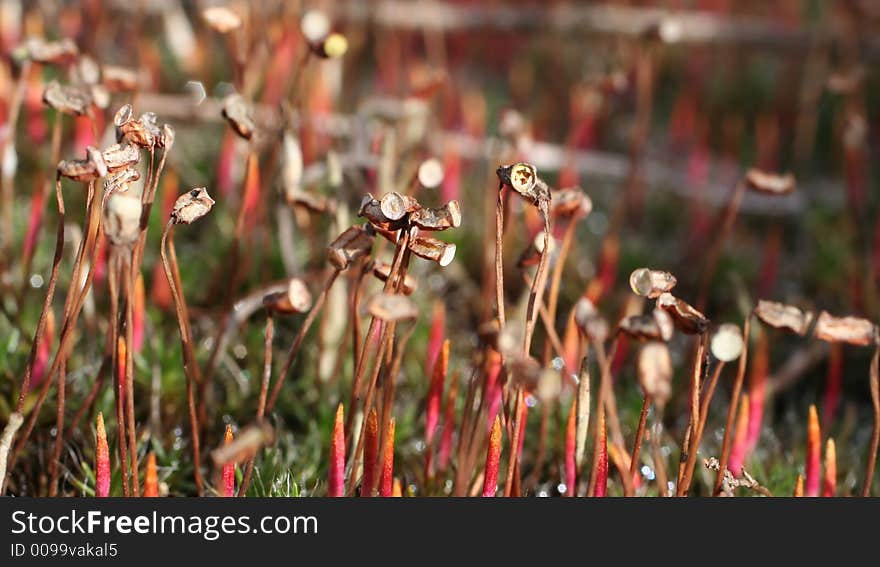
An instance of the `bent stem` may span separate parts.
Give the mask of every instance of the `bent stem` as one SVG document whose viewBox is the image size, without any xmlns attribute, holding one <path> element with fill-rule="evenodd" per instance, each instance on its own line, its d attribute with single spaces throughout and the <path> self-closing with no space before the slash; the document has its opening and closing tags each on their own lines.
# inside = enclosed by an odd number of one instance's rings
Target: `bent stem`
<svg viewBox="0 0 880 567">
<path fill-rule="evenodd" d="M 180 279 L 178 265 L 173 245 L 172 233 L 174 225 L 173 220 L 169 220 L 163 232 L 160 247 L 160 252 L 165 272 L 174 301 L 183 353 L 183 358 L 191 432 L 195 482 L 198 494 L 203 493 L 203 482 L 200 465 L 200 456 L 199 427 L 194 396 L 195 385 L 199 382 L 198 369 L 195 359 L 186 305 L 180 289 Z"/>
<path fill-rule="evenodd" d="M 726 422 L 724 432 L 721 455 L 719 461 L 719 468 L 712 494 L 716 495 L 720 493 L 724 472 L 727 468 L 730 452 L 731 434 L 738 406 L 745 374 L 750 332 L 750 324 L 752 312 L 750 312 L 745 319 L 743 330 L 743 348 L 740 358 L 736 377 L 734 383 Z"/>
</svg>

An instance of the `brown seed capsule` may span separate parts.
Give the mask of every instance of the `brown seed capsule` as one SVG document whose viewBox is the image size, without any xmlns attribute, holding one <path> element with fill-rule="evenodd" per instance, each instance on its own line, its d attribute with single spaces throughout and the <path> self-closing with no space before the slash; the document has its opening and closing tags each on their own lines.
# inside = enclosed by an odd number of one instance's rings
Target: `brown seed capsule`
<svg viewBox="0 0 880 567">
<path fill-rule="evenodd" d="M 114 116 L 114 125 L 118 128 L 120 128 L 126 124 L 134 119 L 133 109 L 131 104 L 126 104 L 120 107 Z"/>
<path fill-rule="evenodd" d="M 754 168 L 748 171 L 745 178 L 749 188 L 758 192 L 774 195 L 784 195 L 792 192 L 795 188 L 795 179 L 793 175 L 789 173 L 782 175 L 770 173 Z"/>
<path fill-rule="evenodd" d="M 149 133 L 155 145 L 159 146 L 163 135 L 163 130 L 159 127 L 157 115 L 153 112 L 144 112 L 138 120 Z"/>
<path fill-rule="evenodd" d="M 798 308 L 793 306 L 771 301 L 760 300 L 754 310 L 754 314 L 765 324 L 773 328 L 785 330 L 796 334 L 802 336 L 807 332 L 813 317 L 813 313 L 809 311 L 805 312 Z"/>
<path fill-rule="evenodd" d="M 205 187 L 195 188 L 181 195 L 175 202 L 171 214 L 171 220 L 176 224 L 190 224 L 198 220 L 210 211 L 215 202 L 209 195 Z"/>
<path fill-rule="evenodd" d="M 368 303 L 368 312 L 373 316 L 383 321 L 391 322 L 415 319 L 418 315 L 418 308 L 413 302 L 403 295 L 382 292 L 373 296 Z"/>
<path fill-rule="evenodd" d="M 87 85 L 95 85 L 100 82 L 101 74 L 100 66 L 94 59 L 87 55 L 81 55 L 77 60 L 74 69 L 75 76 L 77 82 Z"/>
<path fill-rule="evenodd" d="M 312 212 L 322 214 L 331 214 L 335 213 L 337 206 L 337 202 L 335 199 L 305 191 L 299 190 L 286 195 L 287 202 L 292 206 L 302 207 Z"/>
<path fill-rule="evenodd" d="M 433 231 L 442 231 L 451 228 L 458 228 L 461 224 L 462 220 L 460 206 L 457 200 L 451 200 L 446 205 L 436 208 L 420 208 L 411 213 L 410 218 L 410 222 L 414 225 L 424 230 Z"/>
<path fill-rule="evenodd" d="M 730 362 L 736 359 L 741 355 L 744 344 L 742 332 L 738 325 L 728 323 L 720 325 L 711 340 L 710 348 L 714 357 L 720 361 L 725 362 Z"/>
<path fill-rule="evenodd" d="M 409 248 L 413 254 L 422 258 L 436 262 L 442 267 L 448 266 L 454 258 L 456 251 L 456 245 L 425 236 L 416 236 L 409 242 Z"/>
<path fill-rule="evenodd" d="M 367 254 L 371 251 L 374 236 L 362 228 L 357 226 L 352 226 L 346 230 L 329 245 L 328 250 L 328 259 L 338 270 L 346 270 L 353 262 Z"/>
<path fill-rule="evenodd" d="M 560 190 L 551 194 L 551 209 L 553 216 L 568 217 L 584 217 L 590 214 L 592 210 L 592 201 L 580 187 L 573 187 Z"/>
<path fill-rule="evenodd" d="M 436 188 L 442 183 L 444 176 L 444 171 L 442 163 L 437 158 L 431 158 L 422 162 L 418 169 L 417 178 L 421 186 L 430 189 Z"/>
<path fill-rule="evenodd" d="M 112 65 L 104 65 L 102 68 L 102 83 L 107 90 L 113 93 L 132 91 L 137 89 L 139 81 L 138 74 L 135 70 L 124 67 Z"/>
<path fill-rule="evenodd" d="M 130 104 L 126 104 L 121 107 L 114 116 L 114 124 L 117 129 L 117 139 L 119 142 L 126 141 L 143 148 L 153 148 L 155 143 L 152 132 L 151 124 L 145 123 L 143 119 L 134 119 L 133 110 Z"/>
<path fill-rule="evenodd" d="M 383 195 L 379 202 L 379 207 L 383 215 L 388 219 L 395 221 L 402 219 L 407 213 L 411 213 L 421 208 L 418 201 L 413 197 L 392 191 Z"/>
<path fill-rule="evenodd" d="M 710 321 L 701 313 L 685 301 L 675 297 L 671 293 L 665 292 L 659 296 L 657 303 L 658 307 L 664 309 L 671 317 L 675 326 L 681 331 L 687 334 L 701 334 L 707 330 Z"/>
<path fill-rule="evenodd" d="M 312 305 L 312 298 L 310 293 L 304 282 L 297 278 L 291 278 L 285 291 L 271 293 L 265 296 L 263 302 L 266 308 L 281 314 L 287 314 L 304 313 L 310 309 Z"/>
<path fill-rule="evenodd" d="M 58 163 L 57 169 L 58 175 L 77 181 L 93 181 L 108 174 L 108 167 L 100 152 L 90 146 L 86 149 L 87 158 L 83 160 L 63 160 Z"/>
<path fill-rule="evenodd" d="M 668 347 L 662 342 L 649 342 L 640 349 L 638 360 L 638 377 L 639 383 L 645 394 L 651 397 L 658 406 L 664 406 L 671 396 L 671 385 L 673 374 L 673 367 Z"/>
<path fill-rule="evenodd" d="M 105 194 L 128 191 L 132 183 L 140 179 L 140 174 L 135 168 L 126 168 L 110 174 L 108 176 L 104 183 L 104 190 Z"/>
<path fill-rule="evenodd" d="M 32 38 L 26 41 L 27 56 L 32 61 L 43 64 L 64 65 L 73 61 L 78 57 L 79 53 L 78 47 L 71 39 L 67 38 L 56 41 L 48 41 L 38 38 Z"/>
<path fill-rule="evenodd" d="M 363 198 L 357 215 L 366 218 L 372 226 L 381 231 L 394 231 L 403 227 L 403 223 L 395 221 L 386 217 L 381 208 L 380 201 L 376 200 L 371 194 L 367 193 Z"/>
<path fill-rule="evenodd" d="M 549 189 L 546 183 L 538 177 L 536 166 L 523 162 L 501 166 L 495 172 L 503 184 L 508 186 L 535 205 L 548 208 L 551 199 Z"/>
<path fill-rule="evenodd" d="M 255 130 L 255 125 L 252 105 L 245 98 L 238 94 L 233 94 L 228 96 L 224 99 L 222 113 L 223 117 L 227 120 L 236 132 L 244 139 L 251 139 Z"/>
<path fill-rule="evenodd" d="M 61 85 L 58 81 L 54 80 L 47 85 L 43 95 L 43 102 L 52 108 L 59 112 L 78 116 L 85 115 L 89 110 L 93 102 L 89 93 L 81 87 L 68 85 Z"/>
<path fill-rule="evenodd" d="M 526 391 L 531 392 L 537 387 L 541 376 L 542 370 L 540 363 L 533 357 L 529 356 L 523 356 L 511 355 L 507 362 L 511 378 L 514 384 L 522 386 Z"/>
<path fill-rule="evenodd" d="M 499 346 L 498 343 L 500 331 L 500 322 L 496 317 L 480 324 L 477 329 L 477 334 L 481 343 L 489 346 L 498 351 Z"/>
<path fill-rule="evenodd" d="M 652 314 L 646 315 L 635 315 L 626 317 L 620 321 L 619 326 L 620 331 L 637 340 L 663 341 L 664 342 L 670 340 L 673 330 L 673 323 L 669 315 L 661 309 L 655 309 Z"/>
<path fill-rule="evenodd" d="M 102 155 L 107 167 L 110 172 L 114 172 L 135 166 L 139 162 L 140 152 L 136 146 L 124 143 L 122 144 L 115 144 L 104 149 Z"/>
<path fill-rule="evenodd" d="M 599 342 L 603 342 L 608 336 L 609 331 L 607 322 L 601 316 L 592 301 L 585 297 L 581 297 L 575 305 L 574 314 L 575 322 L 580 333 L 591 341 Z"/>
<path fill-rule="evenodd" d="M 109 198 L 106 204 L 104 230 L 106 235 L 115 246 L 130 246 L 137 242 L 140 232 L 140 222 L 142 206 L 140 197 L 128 192 L 115 192 Z"/>
<path fill-rule="evenodd" d="M 632 272 L 629 281 L 632 291 L 637 295 L 653 299 L 658 298 L 661 294 L 671 291 L 677 283 L 677 279 L 670 273 L 663 271 L 646 268 L 641 268 Z"/>
<path fill-rule="evenodd" d="M 378 261 L 374 263 L 372 271 L 374 276 L 378 278 L 381 282 L 386 282 L 391 273 L 391 264 Z M 411 274 L 407 273 L 404 279 L 402 292 L 406 295 L 410 295 L 417 289 L 417 280 Z"/>
<path fill-rule="evenodd" d="M 817 319 L 815 333 L 816 338 L 828 342 L 841 342 L 859 346 L 867 346 L 877 343 L 877 327 L 870 321 L 866 319 L 852 316 L 842 317 L 835 317 L 822 310 Z"/>
<path fill-rule="evenodd" d="M 225 34 L 239 28 L 242 24 L 241 18 L 232 10 L 225 6 L 213 6 L 202 10 L 202 17 L 208 26 L 218 33 Z"/>
<path fill-rule="evenodd" d="M 173 127 L 168 124 L 163 124 L 161 131 L 161 135 L 157 136 L 155 139 L 156 146 L 162 148 L 167 152 L 169 152 L 173 146 L 176 137 L 176 133 Z"/>
</svg>

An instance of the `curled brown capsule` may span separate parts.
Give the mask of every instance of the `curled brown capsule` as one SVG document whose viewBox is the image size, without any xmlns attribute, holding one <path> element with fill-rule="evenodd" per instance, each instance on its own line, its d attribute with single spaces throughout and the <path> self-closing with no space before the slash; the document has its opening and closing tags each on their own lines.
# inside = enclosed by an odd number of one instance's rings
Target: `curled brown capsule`
<svg viewBox="0 0 880 567">
<path fill-rule="evenodd" d="M 411 300 L 402 295 L 382 292 L 373 296 L 368 303 L 367 309 L 371 316 L 386 322 L 392 322 L 408 320 L 414 320 L 418 315 L 418 308 Z"/>
<path fill-rule="evenodd" d="M 455 257 L 456 249 L 456 245 L 444 242 L 434 238 L 423 236 L 416 236 L 410 241 L 409 246 L 410 251 L 417 256 L 437 263 L 442 267 L 448 266 Z"/>
<path fill-rule="evenodd" d="M 512 354 L 507 361 L 510 374 L 513 384 L 521 386 L 527 391 L 531 392 L 535 390 L 539 383 L 542 372 L 541 364 L 533 357 Z"/>
<path fill-rule="evenodd" d="M 59 112 L 78 116 L 85 115 L 89 110 L 92 105 L 92 98 L 88 91 L 81 87 L 69 85 L 61 85 L 57 80 L 53 80 L 47 85 L 43 95 L 43 102 L 52 108 Z"/>
<path fill-rule="evenodd" d="M 57 171 L 58 175 L 77 181 L 93 181 L 108 174 L 108 167 L 100 152 L 93 147 L 89 146 L 86 151 L 87 155 L 86 159 L 82 160 L 63 160 L 57 164 Z"/>
<path fill-rule="evenodd" d="M 803 311 L 797 307 L 777 302 L 760 300 L 754 310 L 754 314 L 765 324 L 774 328 L 788 331 L 798 335 L 803 336 L 808 330 L 813 317 L 813 313 L 808 311 Z"/>
<path fill-rule="evenodd" d="M 842 317 L 835 317 L 822 310 L 817 319 L 815 333 L 816 338 L 828 342 L 840 342 L 860 346 L 872 345 L 877 343 L 877 327 L 870 321 L 863 318 L 850 316 Z"/>
<path fill-rule="evenodd" d="M 530 201 L 537 206 L 548 209 L 551 198 L 547 184 L 538 177 L 537 170 L 534 165 L 523 162 L 501 166 L 495 171 L 502 183 L 510 187 L 524 198 Z"/>
<path fill-rule="evenodd" d="M 460 206 L 457 200 L 451 200 L 445 206 L 434 208 L 420 208 L 411 213 L 410 222 L 414 225 L 424 230 L 433 231 L 442 231 L 451 228 L 458 228 L 461 224 L 462 220 Z"/>
<path fill-rule="evenodd" d="M 115 246 L 130 246 L 137 242 L 140 232 L 140 221 L 142 209 L 142 205 L 140 197 L 129 192 L 115 192 L 107 200 L 105 212 L 104 230 L 106 235 Z"/>
<path fill-rule="evenodd" d="M 573 187 L 560 190 L 551 194 L 551 211 L 554 217 L 584 217 L 590 214 L 592 210 L 592 202 L 589 196 L 579 187 Z"/>
<path fill-rule="evenodd" d="M 109 171 L 114 172 L 135 166 L 139 162 L 140 156 L 140 152 L 136 146 L 126 143 L 121 144 L 114 144 L 103 150 L 102 155 Z"/>
<path fill-rule="evenodd" d="M 119 142 L 126 141 L 143 148 L 154 148 L 155 141 L 150 127 L 141 120 L 134 119 L 132 109 L 130 105 L 126 104 L 117 112 L 114 118 L 114 123 L 117 128 L 117 139 Z"/>
<path fill-rule="evenodd" d="M 592 301 L 585 297 L 581 297 L 575 305 L 574 312 L 574 319 L 579 332 L 590 341 L 599 342 L 604 342 L 609 333 L 608 323 L 601 316 Z"/>
<path fill-rule="evenodd" d="M 158 116 L 153 112 L 144 112 L 138 120 L 149 133 L 154 145 L 160 146 L 162 142 L 161 140 L 163 136 L 163 131 L 158 124 Z"/>
<path fill-rule="evenodd" d="M 76 60 L 79 55 L 79 51 L 76 45 L 71 39 L 67 38 L 55 41 L 46 41 L 40 38 L 32 38 L 26 41 L 26 47 L 27 57 L 32 61 L 43 64 L 64 65 Z"/>
<path fill-rule="evenodd" d="M 112 65 L 103 65 L 101 74 L 102 78 L 102 83 L 106 89 L 112 93 L 125 92 L 136 90 L 138 88 L 139 78 L 137 71 L 124 67 Z"/>
<path fill-rule="evenodd" d="M 421 208 L 417 200 L 410 196 L 393 191 L 391 191 L 382 196 L 379 202 L 379 207 L 382 214 L 388 219 L 393 221 L 397 221 L 403 218 L 406 214 L 414 212 Z"/>
<path fill-rule="evenodd" d="M 671 385 L 674 372 L 671 358 L 667 344 L 660 342 L 649 342 L 640 349 L 637 363 L 639 383 L 646 396 L 650 396 L 658 406 L 664 406 L 671 396 Z"/>
<path fill-rule="evenodd" d="M 225 34 L 241 27 L 242 21 L 239 15 L 229 8 L 225 6 L 213 6 L 202 10 L 202 18 L 208 26 L 218 33 Z"/>
<path fill-rule="evenodd" d="M 725 362 L 730 362 L 736 359 L 741 355 L 744 345 L 743 335 L 741 329 L 736 324 L 726 323 L 719 326 L 712 338 L 710 344 L 710 348 L 714 357 L 720 361 Z"/>
<path fill-rule="evenodd" d="M 391 271 L 391 264 L 378 261 L 374 263 L 372 270 L 373 275 L 381 281 L 386 283 Z M 404 278 L 403 287 L 402 292 L 406 295 L 410 295 L 417 289 L 417 280 L 411 274 L 407 273 Z"/>
<path fill-rule="evenodd" d="M 181 195 L 174 203 L 170 218 L 174 224 L 190 224 L 198 220 L 210 211 L 215 202 L 209 195 L 205 187 L 195 188 Z"/>
<path fill-rule="evenodd" d="M 140 175 L 136 168 L 126 168 L 113 173 L 109 174 L 104 183 L 104 190 L 105 194 L 128 191 L 132 183 L 140 179 Z"/>
<path fill-rule="evenodd" d="M 342 57 L 346 52 L 348 48 L 348 41 L 342 34 L 336 33 L 331 33 L 321 40 L 309 44 L 312 53 L 322 58 L 329 59 Z"/>
<path fill-rule="evenodd" d="M 315 213 L 324 214 L 331 214 L 335 213 L 337 206 L 337 201 L 332 198 L 306 191 L 298 190 L 285 195 L 288 203 L 292 206 L 301 207 Z"/>
<path fill-rule="evenodd" d="M 286 290 L 268 294 L 263 298 L 263 303 L 266 308 L 274 312 L 281 314 L 289 314 L 304 313 L 310 309 L 312 305 L 312 297 L 308 289 L 303 281 L 297 278 L 291 278 L 288 283 Z"/>
<path fill-rule="evenodd" d="M 238 94 L 231 94 L 224 99 L 222 113 L 223 116 L 240 136 L 245 139 L 251 139 L 256 128 L 253 116 L 253 109 L 251 104 L 242 96 Z"/>
<path fill-rule="evenodd" d="M 346 270 L 353 262 L 369 253 L 372 247 L 374 236 L 366 230 L 357 226 L 352 226 L 347 229 L 328 246 L 328 258 L 331 264 L 339 270 Z"/>
<path fill-rule="evenodd" d="M 793 175 L 789 173 L 783 175 L 770 173 L 754 168 L 747 171 L 745 179 L 748 187 L 753 190 L 762 193 L 773 195 L 784 195 L 792 192 L 795 188 L 795 179 Z"/>
<path fill-rule="evenodd" d="M 118 109 L 114 116 L 113 122 L 116 127 L 120 128 L 129 122 L 134 120 L 134 116 L 133 109 L 131 104 L 125 104 Z"/>
<path fill-rule="evenodd" d="M 671 291 L 677 283 L 677 279 L 673 275 L 668 272 L 646 268 L 641 268 L 632 272 L 629 281 L 632 291 L 637 295 L 653 299 L 658 298 L 661 294 Z"/>
<path fill-rule="evenodd" d="M 645 341 L 646 340 L 667 342 L 671 337 L 674 329 L 674 325 L 668 313 L 661 309 L 656 309 L 649 315 L 635 315 L 626 317 L 620 321 L 619 326 L 620 331 L 637 340 Z"/>
<path fill-rule="evenodd" d="M 358 216 L 367 219 L 372 226 L 381 231 L 394 231 L 403 227 L 403 223 L 387 218 L 383 212 L 380 205 L 380 201 L 374 198 L 371 194 L 367 193 L 363 198 L 358 211 Z"/>
<path fill-rule="evenodd" d="M 671 317 L 676 328 L 687 334 L 703 334 L 707 329 L 710 321 L 699 311 L 685 301 L 675 297 L 671 293 L 665 292 L 659 296 L 657 303 L 658 307 L 664 309 Z"/>
<path fill-rule="evenodd" d="M 173 146 L 176 137 L 176 133 L 173 127 L 167 124 L 163 124 L 161 131 L 161 134 L 155 137 L 155 141 L 156 147 L 162 148 L 167 152 L 169 152 Z"/>
</svg>

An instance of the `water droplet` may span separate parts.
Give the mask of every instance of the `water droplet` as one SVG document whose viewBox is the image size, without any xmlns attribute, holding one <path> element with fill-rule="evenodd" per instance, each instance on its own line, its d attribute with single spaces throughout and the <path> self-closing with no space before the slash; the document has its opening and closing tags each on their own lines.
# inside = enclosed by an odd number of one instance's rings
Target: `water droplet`
<svg viewBox="0 0 880 567">
<path fill-rule="evenodd" d="M 559 483 L 557 486 L 557 490 L 560 494 L 564 494 L 566 492 L 567 488 L 566 484 L 564 483 Z"/>
<path fill-rule="evenodd" d="M 537 404 L 537 400 L 533 395 L 529 394 L 528 393 L 525 399 L 525 400 L 527 407 L 532 408 L 536 406 Z"/>
<path fill-rule="evenodd" d="M 564 362 L 562 358 L 557 356 L 552 361 L 552 365 L 555 370 L 560 370 L 564 367 Z"/>
<path fill-rule="evenodd" d="M 42 287 L 44 283 L 43 277 L 39 274 L 34 274 L 30 277 L 29 282 L 32 288 L 37 289 Z"/>
<path fill-rule="evenodd" d="M 247 349 L 244 344 L 238 343 L 233 349 L 233 353 L 236 358 L 240 360 L 245 358 L 247 354 Z"/>
<path fill-rule="evenodd" d="M 646 479 L 650 480 L 654 480 L 655 476 L 655 474 L 653 470 L 647 465 L 643 465 L 641 468 L 641 473 Z"/>
</svg>

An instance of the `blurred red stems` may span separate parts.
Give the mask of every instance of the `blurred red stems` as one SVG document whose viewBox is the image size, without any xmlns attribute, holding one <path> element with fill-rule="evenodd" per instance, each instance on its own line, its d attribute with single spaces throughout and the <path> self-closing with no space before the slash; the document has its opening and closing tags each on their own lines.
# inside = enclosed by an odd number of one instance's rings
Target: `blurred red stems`
<svg viewBox="0 0 880 567">
<path fill-rule="evenodd" d="M 110 490 L 110 461 L 106 430 L 102 413 L 100 411 L 97 416 L 96 435 L 96 488 L 95 495 L 98 497 L 108 497 Z"/>
<path fill-rule="evenodd" d="M 344 429 L 344 413 L 343 404 L 340 403 L 337 410 L 332 434 L 330 450 L 330 464 L 328 482 L 328 496 L 335 497 L 344 497 L 345 442 Z"/>
<path fill-rule="evenodd" d="M 496 415 L 492 428 L 489 440 L 484 476 L 483 492 L 482 493 L 483 497 L 494 497 L 497 490 L 497 485 L 501 451 L 501 425 L 500 418 Z"/>
<path fill-rule="evenodd" d="M 819 496 L 820 490 L 821 462 L 821 455 L 820 430 L 817 411 L 815 405 L 810 405 L 809 412 L 807 434 L 806 466 L 805 471 L 805 495 L 809 497 Z"/>
</svg>

